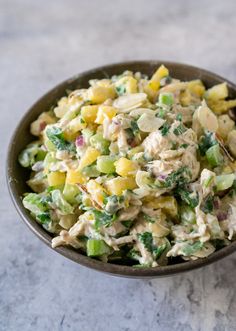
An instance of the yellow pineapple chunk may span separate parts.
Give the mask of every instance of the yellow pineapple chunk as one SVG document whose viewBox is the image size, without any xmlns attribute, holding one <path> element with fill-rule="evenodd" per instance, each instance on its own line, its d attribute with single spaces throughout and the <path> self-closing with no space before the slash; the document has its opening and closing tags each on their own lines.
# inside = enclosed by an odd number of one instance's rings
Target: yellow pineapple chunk
<svg viewBox="0 0 236 331">
<path fill-rule="evenodd" d="M 195 80 L 193 80 L 188 83 L 188 88 L 190 92 L 200 97 L 202 97 L 205 91 L 205 88 L 201 80 L 197 79 Z"/>
<path fill-rule="evenodd" d="M 122 193 L 126 190 L 131 190 L 137 187 L 137 185 L 135 179 L 132 177 L 117 177 L 107 181 L 105 185 L 107 190 L 110 195 L 122 195 Z"/>
<path fill-rule="evenodd" d="M 56 122 L 55 118 L 53 118 L 49 112 L 44 112 L 39 115 L 38 119 L 31 123 L 30 130 L 31 134 L 37 136 L 38 136 L 42 134 L 44 129 L 46 126 L 46 125 L 55 123 Z"/>
<path fill-rule="evenodd" d="M 172 196 L 159 196 L 161 197 L 154 198 L 145 205 L 149 208 L 158 209 L 162 209 L 164 213 L 165 213 L 172 217 L 176 217 L 178 212 L 176 199 Z"/>
<path fill-rule="evenodd" d="M 100 104 L 107 100 L 107 99 L 111 99 L 115 98 L 116 94 L 114 87 L 112 85 L 108 86 L 100 86 L 96 85 L 94 86 L 89 88 L 88 91 L 88 98 L 92 103 L 96 104 Z"/>
<path fill-rule="evenodd" d="M 90 180 L 87 184 L 87 189 L 91 196 L 93 200 L 101 206 L 103 206 L 104 202 L 103 202 L 106 195 L 106 191 L 105 190 L 101 185 L 94 180 Z"/>
<path fill-rule="evenodd" d="M 134 77 L 130 76 L 126 76 L 121 78 L 115 83 L 115 86 L 118 88 L 122 86 L 123 85 L 125 87 L 124 94 L 128 94 L 137 93 L 138 91 L 138 86 L 137 81 Z"/>
<path fill-rule="evenodd" d="M 135 171 L 137 171 L 137 165 L 135 162 L 128 159 L 124 157 L 122 157 L 117 161 L 115 162 L 116 172 L 118 174 L 123 177 L 131 176 L 135 174 Z"/>
<path fill-rule="evenodd" d="M 52 172 L 48 173 L 47 178 L 49 186 L 56 186 L 63 185 L 65 182 L 66 174 L 64 172 L 54 171 L 56 172 Z"/>
<path fill-rule="evenodd" d="M 98 110 L 98 105 L 89 105 L 87 106 L 83 106 L 81 109 L 81 115 L 83 119 L 84 119 L 86 123 L 94 123 L 96 119 Z"/>
<path fill-rule="evenodd" d="M 160 82 L 158 81 L 150 80 L 144 87 L 144 92 L 149 96 L 147 97 L 151 100 L 154 100 L 157 95 L 157 93 L 160 87 Z"/>
<path fill-rule="evenodd" d="M 101 105 L 98 110 L 97 117 L 95 122 L 98 124 L 103 124 L 103 122 L 105 119 L 106 118 L 112 119 L 116 114 L 117 113 L 117 109 L 111 106 L 107 106 Z"/>
<path fill-rule="evenodd" d="M 151 78 L 151 81 L 155 81 L 160 82 L 161 79 L 169 75 L 169 70 L 163 65 L 161 65 L 156 71 Z"/>
<path fill-rule="evenodd" d="M 207 100 L 215 101 L 217 100 L 224 99 L 228 97 L 228 90 L 226 82 L 220 84 L 218 84 L 212 87 L 206 91 L 205 96 Z"/>
<path fill-rule="evenodd" d="M 80 131 L 86 127 L 86 124 L 84 120 L 81 116 L 78 116 L 76 117 L 70 121 L 67 127 L 68 130 L 72 133 L 78 133 L 76 132 Z"/>
<path fill-rule="evenodd" d="M 80 160 L 78 170 L 82 170 L 85 167 L 91 164 L 96 161 L 99 155 L 100 157 L 100 152 L 94 148 L 92 147 L 88 147 L 85 153 Z"/>
<path fill-rule="evenodd" d="M 68 169 L 66 177 L 66 183 L 69 184 L 83 184 L 86 182 L 86 178 L 77 168 L 76 170 L 72 169 Z"/>
<path fill-rule="evenodd" d="M 135 78 L 131 77 L 129 77 L 126 84 L 126 93 L 130 94 L 133 93 L 137 93 L 138 91 L 137 80 Z"/>
</svg>

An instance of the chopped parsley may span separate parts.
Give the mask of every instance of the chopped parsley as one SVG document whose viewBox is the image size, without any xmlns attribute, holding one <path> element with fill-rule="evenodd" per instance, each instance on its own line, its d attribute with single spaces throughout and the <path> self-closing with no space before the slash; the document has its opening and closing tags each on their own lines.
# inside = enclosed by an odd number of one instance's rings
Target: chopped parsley
<svg viewBox="0 0 236 331">
<path fill-rule="evenodd" d="M 140 241 L 148 251 L 154 255 L 155 259 L 158 259 L 165 250 L 166 250 L 167 246 L 167 242 L 161 245 L 157 246 L 154 245 L 153 241 L 153 237 L 151 232 L 143 232 L 145 233 L 138 234 L 138 238 Z"/>
<path fill-rule="evenodd" d="M 145 233 L 138 234 L 138 238 L 140 241 L 148 251 L 152 253 L 153 251 L 153 240 L 152 233 L 150 232 L 143 232 Z"/>
<path fill-rule="evenodd" d="M 169 132 L 170 128 L 170 125 L 167 123 L 166 123 L 162 126 L 161 131 L 162 136 L 166 136 Z"/>
<path fill-rule="evenodd" d="M 184 175 L 185 174 L 190 175 L 190 171 L 189 171 L 188 167 L 181 167 L 176 171 L 172 172 L 165 180 L 164 183 L 164 187 L 170 187 L 176 184 L 177 184 L 180 186 L 186 183 L 187 179 Z"/>
<path fill-rule="evenodd" d="M 148 222 L 151 223 L 155 223 L 155 219 L 146 214 L 143 214 L 143 218 Z"/>
<path fill-rule="evenodd" d="M 95 227 L 97 230 L 102 226 L 108 227 L 112 225 L 112 224 L 115 220 L 117 218 L 116 214 L 112 214 L 112 215 L 105 212 L 103 212 L 99 211 L 95 209 L 91 212 L 93 212 L 95 219 Z"/>
<path fill-rule="evenodd" d="M 133 223 L 133 221 L 131 220 L 125 220 L 127 221 L 122 221 L 122 223 L 125 227 L 129 229 Z"/>
<path fill-rule="evenodd" d="M 185 143 L 183 144 L 182 144 L 178 147 L 183 148 L 185 149 L 190 145 Z"/>
<path fill-rule="evenodd" d="M 66 141 L 64 137 L 64 135 L 61 129 L 57 127 L 53 126 L 51 127 L 50 127 L 46 130 L 46 134 L 48 138 L 58 150 L 66 150 L 70 152 L 75 152 L 75 144 L 71 142 Z"/>
<path fill-rule="evenodd" d="M 48 211 L 49 212 L 44 212 L 40 214 L 39 213 L 36 217 L 38 221 L 42 224 L 46 224 L 50 222 L 51 220 L 50 216 L 50 212 Z"/>
<path fill-rule="evenodd" d="M 119 96 L 124 95 L 126 92 L 126 86 L 125 85 L 121 85 L 116 87 L 116 91 Z"/>
<path fill-rule="evenodd" d="M 201 210 L 205 213 L 211 213 L 213 211 L 214 207 L 214 197 L 212 195 L 208 195 L 204 200 L 202 204 L 201 205 Z"/>
<path fill-rule="evenodd" d="M 195 208 L 198 205 L 199 201 L 199 197 L 197 192 L 189 192 L 186 186 L 178 186 L 175 190 L 174 192 L 175 196 L 179 197 L 181 200 L 188 204 L 191 208 Z"/>
<path fill-rule="evenodd" d="M 174 134 L 178 136 L 182 134 L 187 130 L 183 124 L 182 123 L 178 125 L 173 131 Z"/>
<path fill-rule="evenodd" d="M 163 119 L 165 118 L 166 112 L 163 108 L 160 108 L 159 112 L 155 115 L 157 117 Z"/>
<path fill-rule="evenodd" d="M 177 113 L 176 120 L 181 121 L 182 121 L 183 116 L 182 115 L 180 112 L 178 115 Z"/>
<path fill-rule="evenodd" d="M 218 142 L 215 138 L 215 137 L 214 133 L 210 132 L 207 132 L 205 135 L 200 138 L 200 141 L 198 145 L 201 156 L 204 156 L 207 150 L 211 147 L 217 144 L 218 144 Z"/>
<path fill-rule="evenodd" d="M 131 121 L 130 126 L 131 124 L 131 129 L 134 136 L 138 135 L 140 132 L 139 128 L 136 121 Z"/>
</svg>

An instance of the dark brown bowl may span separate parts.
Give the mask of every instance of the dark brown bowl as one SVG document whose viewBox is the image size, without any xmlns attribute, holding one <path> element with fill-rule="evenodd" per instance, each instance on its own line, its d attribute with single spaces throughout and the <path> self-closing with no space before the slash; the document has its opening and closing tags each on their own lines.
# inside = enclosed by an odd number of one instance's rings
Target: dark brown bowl
<svg viewBox="0 0 236 331">
<path fill-rule="evenodd" d="M 172 76 L 184 80 L 201 79 L 207 87 L 226 81 L 228 85 L 231 97 L 236 97 L 236 85 L 208 71 L 184 64 L 162 61 L 134 61 L 109 65 L 97 68 L 77 75 L 60 84 L 47 93 L 40 99 L 27 111 L 15 130 L 9 146 L 7 164 L 7 182 L 10 194 L 14 204 L 18 212 L 23 220 L 34 233 L 46 244 L 51 248 L 51 242 L 52 236 L 47 232 L 35 221 L 27 210 L 22 205 L 22 194 L 30 190 L 25 183 L 30 173 L 20 166 L 17 159 L 20 152 L 33 138 L 29 132 L 30 123 L 37 118 L 40 113 L 48 109 L 55 104 L 58 99 L 65 95 L 67 89 L 72 90 L 78 88 L 88 87 L 88 81 L 95 78 L 100 79 L 109 77 L 116 74 L 121 74 L 124 70 L 139 71 L 150 76 L 159 65 L 164 64 L 168 67 Z M 171 275 L 201 267 L 207 265 L 232 253 L 236 250 L 236 241 L 231 244 L 215 252 L 207 258 L 160 267 L 148 268 L 139 268 L 102 262 L 88 257 L 69 247 L 59 247 L 54 250 L 60 254 L 82 265 L 96 270 L 115 275 L 134 278 L 157 277 Z"/>
</svg>

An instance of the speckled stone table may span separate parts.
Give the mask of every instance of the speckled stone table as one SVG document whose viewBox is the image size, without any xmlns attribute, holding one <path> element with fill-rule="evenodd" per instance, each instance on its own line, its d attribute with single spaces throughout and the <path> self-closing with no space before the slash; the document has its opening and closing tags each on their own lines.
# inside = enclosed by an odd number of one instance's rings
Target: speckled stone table
<svg viewBox="0 0 236 331">
<path fill-rule="evenodd" d="M 0 0 L 0 174 L 0 273 L 0 331 L 47 331 L 62 330 L 91 331 L 124 330 L 147 331 L 151 330 L 170 331 L 176 330 L 181 331 L 201 330 L 206 331 L 236 331 L 236 254 L 203 269 L 173 277 L 151 280 L 134 280 L 117 278 L 94 272 L 67 260 L 46 247 L 29 231 L 19 218 L 10 200 L 5 183 L 4 172 L 5 155 L 10 136 L 18 121 L 26 110 L 34 101 L 55 84 L 76 73 L 105 63 L 136 59 L 164 59 L 190 63 L 216 72 L 236 82 L 236 45 L 235 41 L 236 19 L 236 4 L 234 0 L 222 1 L 159 1 L 155 0 L 143 1 L 138 0 L 122 1 L 84 1 L 80 0 L 64 1 Z"/>
</svg>

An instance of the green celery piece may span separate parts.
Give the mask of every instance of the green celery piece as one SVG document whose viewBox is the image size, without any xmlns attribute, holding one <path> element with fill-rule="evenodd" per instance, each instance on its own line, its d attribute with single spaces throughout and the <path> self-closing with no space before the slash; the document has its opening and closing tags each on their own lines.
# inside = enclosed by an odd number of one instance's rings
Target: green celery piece
<svg viewBox="0 0 236 331">
<path fill-rule="evenodd" d="M 48 209 L 48 207 L 47 200 L 43 198 L 40 194 L 33 193 L 29 193 L 24 197 L 23 202 L 24 207 L 34 214 L 36 215 L 41 214 L 47 211 Z"/>
<path fill-rule="evenodd" d="M 213 133 L 209 132 L 208 131 L 205 135 L 200 138 L 200 141 L 198 147 L 199 147 L 199 151 L 202 157 L 203 156 L 204 156 L 207 150 L 211 147 L 219 143 L 217 141 L 215 138 L 215 135 Z"/>
<path fill-rule="evenodd" d="M 90 256 L 100 256 L 111 253 L 111 249 L 110 248 L 103 240 L 95 239 L 88 239 L 87 244 L 87 255 Z"/>
<path fill-rule="evenodd" d="M 51 163 L 55 163 L 58 162 L 58 161 L 55 156 L 55 153 L 53 152 L 48 152 L 45 158 L 44 159 L 44 168 L 48 168 L 48 167 Z"/>
<path fill-rule="evenodd" d="M 77 185 L 70 184 L 66 183 L 63 190 L 63 195 L 66 201 L 70 203 L 70 204 L 74 204 L 78 202 L 76 198 L 80 193 L 80 191 Z"/>
<path fill-rule="evenodd" d="M 104 139 L 102 134 L 101 133 L 97 133 L 90 138 L 90 142 L 91 146 L 101 151 L 102 154 L 109 154 L 109 148 L 110 142 L 108 140 Z"/>
<path fill-rule="evenodd" d="M 158 100 L 160 104 L 165 104 L 163 105 L 169 106 L 173 105 L 174 101 L 173 94 L 171 93 L 160 93 L 159 98 Z"/>
<path fill-rule="evenodd" d="M 224 175 L 216 176 L 216 185 L 217 191 L 221 191 L 225 190 L 229 188 L 233 185 L 235 179 L 235 175 L 233 174 L 226 174 Z"/>
<path fill-rule="evenodd" d="M 98 171 L 106 174 L 110 174 L 115 172 L 115 168 L 114 161 L 115 163 L 115 158 L 111 156 L 99 156 L 97 160 L 97 169 Z"/>
<path fill-rule="evenodd" d="M 196 215 L 194 211 L 191 207 L 187 205 L 182 205 L 180 211 L 180 215 L 182 223 L 187 225 L 190 224 L 194 224 L 196 221 Z"/>
<path fill-rule="evenodd" d="M 87 166 L 82 169 L 82 173 L 87 177 L 98 177 L 100 175 L 100 171 L 98 170 L 96 165 L 94 164 Z"/>
<path fill-rule="evenodd" d="M 40 144 L 41 146 L 40 142 L 34 142 L 30 144 L 19 154 L 18 160 L 22 167 L 30 167 L 34 165 L 37 161 L 43 160 L 46 154 L 46 152 L 41 149 Z"/>
<path fill-rule="evenodd" d="M 223 155 L 221 153 L 219 144 L 215 144 L 206 151 L 206 156 L 207 160 L 211 166 L 216 167 L 214 166 L 219 166 L 223 161 Z"/>
<path fill-rule="evenodd" d="M 90 139 L 94 134 L 94 132 L 90 129 L 86 128 L 82 130 L 82 134 L 84 138 L 86 144 L 89 144 Z"/>
<path fill-rule="evenodd" d="M 182 248 L 182 252 L 184 256 L 190 256 L 199 250 L 203 247 L 203 243 L 199 241 L 196 241 L 196 242 L 192 244 L 188 243 L 186 243 L 186 245 Z"/>
<path fill-rule="evenodd" d="M 58 188 L 57 190 L 53 190 L 51 193 L 52 200 L 53 202 L 56 206 L 61 212 L 61 213 L 65 215 L 73 213 L 74 208 L 66 201 L 61 192 Z"/>
</svg>

